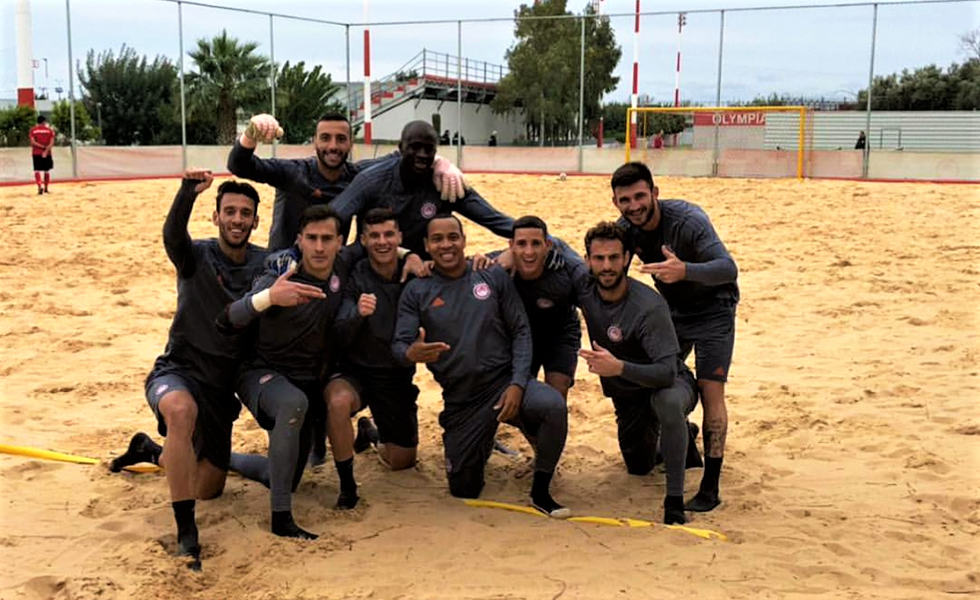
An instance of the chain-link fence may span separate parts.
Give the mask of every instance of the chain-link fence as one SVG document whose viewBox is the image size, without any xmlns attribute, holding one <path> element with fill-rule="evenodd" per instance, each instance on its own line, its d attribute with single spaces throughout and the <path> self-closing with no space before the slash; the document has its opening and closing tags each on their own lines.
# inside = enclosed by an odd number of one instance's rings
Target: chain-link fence
<svg viewBox="0 0 980 600">
<path fill-rule="evenodd" d="M 539 67 L 544 75 L 560 71 L 561 85 L 529 98 L 500 83 L 514 69 L 507 59 L 517 46 L 515 16 L 467 17 L 410 13 L 403 21 L 393 5 L 375 2 L 367 26 L 360 2 L 332 8 L 327 19 L 274 10 L 266 3 L 234 7 L 179 0 L 65 0 L 64 5 L 34 6 L 34 47 L 48 56 L 36 61 L 34 89 L 49 100 L 68 100 L 55 108 L 67 146 L 54 154 L 58 169 L 78 177 L 173 175 L 189 164 L 223 170 L 229 136 L 207 111 L 224 111 L 220 94 L 200 81 L 225 33 L 263 60 L 264 77 L 232 87 L 236 128 L 253 112 L 286 113 L 296 100 L 290 90 L 276 89 L 275 69 L 303 62 L 306 76 L 316 65 L 339 86 L 335 97 L 362 137 L 366 132 L 370 106 L 372 145 L 357 146 L 357 156 L 375 155 L 395 142 L 405 121 L 420 118 L 434 123 L 450 150 L 442 151 L 470 170 L 607 172 L 623 160 L 623 143 L 649 144 L 656 131 L 641 123 L 633 128 L 640 140 L 625 139 L 625 105 L 640 97 L 650 104 L 734 105 L 764 100 L 768 103 L 804 104 L 823 112 L 847 114 L 846 123 L 816 120 L 815 143 L 852 152 L 859 131 L 867 131 L 870 142 L 860 151 L 860 176 L 874 176 L 874 153 L 908 151 L 979 153 L 969 114 L 940 132 L 914 112 L 902 120 L 877 120 L 867 95 L 858 96 L 875 77 L 970 56 L 957 53 L 958 36 L 979 24 L 977 0 L 935 0 L 799 6 L 649 11 L 631 0 L 592 2 L 570 15 L 525 17 L 577 44 L 558 62 Z M 111 99 L 92 102 L 92 70 L 106 57 L 117 59 L 127 52 L 151 62 L 159 55 L 175 68 L 179 80 L 171 97 L 110 107 Z M 599 111 L 591 73 L 601 48 L 591 44 L 596 21 L 608 23 L 622 54 L 613 72 L 620 80 L 602 99 L 606 108 Z M 157 127 L 132 144 L 108 143 L 107 132 L 135 127 L 137 113 L 160 112 Z M 31 167 L 23 150 L 4 149 L 0 155 L 0 180 L 29 180 Z M 287 143 L 260 149 L 264 155 L 297 156 L 313 154 L 310 146 L 295 138 Z M 367 28 L 370 32 L 370 95 L 363 84 Z M 969 179 L 975 162 L 968 158 L 955 177 Z M 682 135 L 674 135 L 665 146 L 682 150 Z M 949 140 L 947 145 L 932 143 L 933 137 Z M 919 140 L 921 148 L 907 146 L 909 140 Z"/>
</svg>

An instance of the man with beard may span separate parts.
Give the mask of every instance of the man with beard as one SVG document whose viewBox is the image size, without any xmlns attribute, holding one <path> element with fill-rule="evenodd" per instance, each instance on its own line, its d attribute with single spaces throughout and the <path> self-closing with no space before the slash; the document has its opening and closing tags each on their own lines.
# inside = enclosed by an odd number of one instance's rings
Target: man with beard
<svg viewBox="0 0 980 600">
<path fill-rule="evenodd" d="M 579 354 L 587 360 L 590 372 L 599 375 L 604 394 L 612 399 L 615 408 L 619 443 L 628 472 L 635 475 L 646 475 L 654 468 L 658 420 L 661 433 L 661 445 L 666 469 L 667 493 L 664 502 L 664 524 L 681 524 L 685 522 L 683 492 L 689 433 L 686 417 L 693 409 L 697 401 L 695 379 L 678 355 L 678 345 L 666 302 L 650 288 L 626 277 L 626 269 L 631 257 L 625 246 L 625 232 L 613 222 L 603 222 L 590 229 L 585 236 L 586 254 L 593 282 L 579 298 L 592 343 L 592 349 L 582 349 Z"/>
<path fill-rule="evenodd" d="M 352 143 L 351 127 L 347 118 L 339 114 L 328 114 L 319 118 L 313 140 L 316 156 L 299 159 L 261 159 L 253 154 L 259 142 L 270 142 L 282 133 L 279 124 L 272 115 L 260 114 L 252 117 L 249 124 L 229 153 L 227 167 L 234 175 L 276 187 L 276 193 L 268 245 L 270 252 L 290 247 L 295 241 L 301 216 L 308 206 L 331 203 L 359 173 L 374 165 L 397 161 L 397 154 L 351 164 L 348 159 Z M 439 157 L 432 172 L 433 184 L 447 200 L 462 197 L 465 188 L 461 173 L 447 160 Z"/>
<path fill-rule="evenodd" d="M 348 227 L 353 216 L 375 207 L 389 207 L 396 216 L 403 239 L 403 246 L 420 256 L 427 257 L 424 241 L 427 223 L 437 215 L 457 212 L 502 237 L 510 237 L 514 220 L 498 211 L 472 189 L 468 189 L 461 199 L 453 203 L 440 199 L 440 194 L 433 182 L 433 163 L 439 138 L 434 128 L 425 121 L 412 121 L 403 128 L 399 146 L 402 158 L 394 162 L 385 162 L 362 173 L 335 201 L 334 207 Z"/>
<path fill-rule="evenodd" d="M 643 263 L 639 270 L 652 275 L 658 290 L 668 305 L 683 359 L 694 349 L 697 379 L 704 412 L 703 426 L 705 469 L 698 493 L 684 506 L 687 511 L 708 512 L 720 504 L 719 481 L 728 427 L 725 388 L 734 347 L 736 307 L 739 299 L 736 264 L 715 231 L 708 217 L 700 207 L 682 200 L 660 200 L 649 169 L 643 163 L 631 162 L 619 167 L 612 176 L 613 203 L 623 216 L 617 223 L 628 232 L 627 248 L 635 252 Z"/>
<path fill-rule="evenodd" d="M 143 433 L 135 434 L 126 453 L 113 461 L 110 467 L 113 472 L 139 462 L 150 462 L 164 466 L 177 526 L 177 555 L 192 557 L 191 568 L 200 569 L 200 549 L 195 518 L 195 499 L 213 499 L 222 493 L 228 468 L 233 424 L 241 407 L 232 390 L 240 356 L 238 336 L 224 337 L 215 328 L 214 317 L 228 303 L 240 298 L 249 288 L 254 278 L 262 272 L 265 251 L 247 242 L 257 223 L 258 192 L 248 183 L 226 181 L 219 186 L 212 220 L 219 233 L 218 239 L 192 240 L 186 229 L 196 197 L 210 187 L 213 179 L 211 171 L 188 169 L 166 220 L 163 232 L 165 250 L 177 271 L 178 302 L 165 352 L 157 360 L 145 383 L 146 397 L 157 418 L 159 433 L 167 437 L 162 448 Z"/>
<path fill-rule="evenodd" d="M 535 448 L 536 458 L 530 501 L 541 513 L 556 518 L 567 518 L 571 512 L 556 502 L 550 494 L 550 484 L 565 443 L 567 432 L 567 407 L 557 390 L 530 379 L 531 337 L 525 313 L 508 274 L 498 267 L 476 272 L 464 256 L 465 238 L 460 220 L 452 215 L 439 215 L 428 220 L 425 245 L 434 263 L 434 274 L 428 278 L 414 280 L 405 287 L 400 300 L 393 347 L 394 356 L 406 364 L 425 363 L 443 390 L 444 409 L 440 415 L 450 492 L 454 497 L 477 498 L 484 485 L 484 469 L 492 450 L 497 427 L 502 421 L 519 427 Z"/>
<path fill-rule="evenodd" d="M 354 266 L 338 316 L 337 333 L 344 350 L 340 355 L 338 369 L 327 386 L 328 430 L 334 459 L 340 482 L 340 492 L 336 506 L 342 509 L 353 509 L 359 500 L 353 469 L 354 453 L 365 450 L 374 442 L 382 459 L 394 471 L 414 466 L 418 441 L 417 400 L 419 390 L 413 383 L 415 364 L 407 366 L 393 357 L 392 346 L 399 300 L 404 285 L 399 279 L 405 262 L 396 255 L 402 238 L 395 217 L 389 209 L 376 208 L 365 213 L 361 241 L 367 252 L 367 260 L 361 260 Z M 349 417 L 369 405 L 377 429 L 366 416 L 359 419 L 357 439 L 353 433 Z"/>
<path fill-rule="evenodd" d="M 245 361 L 237 385 L 238 395 L 260 425 L 269 432 L 269 457 L 236 455 L 235 469 L 248 477 L 269 482 L 272 532 L 278 536 L 311 539 L 318 537 L 296 525 L 292 513 L 292 493 L 300 479 L 311 442 L 312 415 L 324 410 L 323 396 L 325 367 L 331 363 L 331 343 L 333 327 L 347 277 L 347 266 L 336 259 L 343 243 L 336 214 L 327 206 L 313 206 L 303 212 L 297 244 L 303 255 L 297 271 L 291 270 L 281 275 L 271 269 L 258 279 L 250 292 L 227 307 L 218 318 L 221 331 L 241 331 L 252 324 L 255 342 L 252 353 Z"/>
</svg>

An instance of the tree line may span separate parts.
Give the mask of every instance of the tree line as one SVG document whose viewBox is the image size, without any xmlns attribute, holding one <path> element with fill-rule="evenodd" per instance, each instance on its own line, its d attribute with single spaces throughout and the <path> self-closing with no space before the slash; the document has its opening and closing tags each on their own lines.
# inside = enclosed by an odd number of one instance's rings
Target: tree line
<svg viewBox="0 0 980 600">
<path fill-rule="evenodd" d="M 342 104 L 330 100 L 339 88 L 318 65 L 308 70 L 304 61 L 272 66 L 268 58 L 258 53 L 258 43 L 240 42 L 225 31 L 210 39 L 199 39 L 189 56 L 193 64 L 185 78 L 188 144 L 232 144 L 240 115 L 271 110 L 271 73 L 275 71 L 277 117 L 284 127 L 287 143 L 304 143 L 312 137 L 316 117 L 325 112 L 345 110 Z M 525 125 L 524 144 L 563 145 L 577 141 L 581 23 L 567 8 L 568 0 L 542 0 L 515 10 L 515 43 L 506 53 L 509 71 L 499 83 L 491 108 L 498 114 L 522 113 Z M 125 45 L 118 51 L 88 52 L 84 65 L 78 65 L 83 95 L 75 110 L 76 137 L 81 140 L 99 140 L 108 145 L 168 145 L 181 143 L 181 120 L 178 69 L 168 57 L 158 56 L 151 61 Z M 872 87 L 872 110 L 980 111 L 980 29 L 960 37 L 969 59 L 944 69 L 933 65 L 875 77 Z M 626 103 L 600 103 L 601 98 L 616 87 L 620 79 L 612 75 L 623 54 L 607 19 L 588 18 L 585 22 L 585 70 L 583 112 L 587 130 L 595 135 L 600 117 L 604 118 L 607 138 L 624 139 Z M 31 109 L 16 108 L 0 112 L 0 145 L 24 145 L 35 115 Z M 676 133 L 685 127 L 682 115 L 651 114 L 645 117 L 647 133 Z M 774 94 L 732 104 L 741 106 L 798 104 L 795 96 Z M 68 134 L 70 122 L 67 102 L 56 104 L 50 121 L 63 134 Z M 868 91 L 864 88 L 853 103 L 840 108 L 864 110 Z M 583 8 L 586 16 L 594 15 L 591 1 Z"/>
<path fill-rule="evenodd" d="M 332 99 L 339 88 L 319 65 L 308 69 L 305 62 L 275 64 L 258 52 L 259 45 L 254 42 L 242 42 L 223 31 L 218 36 L 200 39 L 188 54 L 192 64 L 185 78 L 185 99 L 187 143 L 200 145 L 230 144 L 235 140 L 239 116 L 271 111 L 272 76 L 275 72 L 276 115 L 285 130 L 285 143 L 305 143 L 313 137 L 317 117 L 326 112 L 345 112 L 345 105 Z M 107 145 L 173 145 L 181 143 L 181 109 L 178 65 L 163 55 L 151 60 L 124 44 L 118 52 L 89 50 L 84 63 L 78 65 L 82 99 L 75 104 L 75 138 L 81 141 L 98 141 Z M 28 132 L 37 117 L 33 109 L 18 107 L 0 112 L 0 146 L 26 145 Z M 71 122 L 68 100 L 55 103 L 49 120 L 63 137 L 69 134 Z"/>
</svg>

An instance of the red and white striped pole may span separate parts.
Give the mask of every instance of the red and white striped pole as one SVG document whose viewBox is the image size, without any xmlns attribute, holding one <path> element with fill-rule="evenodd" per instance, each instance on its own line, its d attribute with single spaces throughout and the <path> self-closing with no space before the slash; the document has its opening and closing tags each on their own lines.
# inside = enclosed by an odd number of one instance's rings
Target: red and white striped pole
<svg viewBox="0 0 980 600">
<path fill-rule="evenodd" d="M 682 12 L 678 14 L 678 28 L 677 49 L 676 62 L 675 79 L 674 104 L 675 108 L 680 106 L 680 98 L 679 91 L 680 87 L 681 65 L 681 50 L 682 30 L 684 25 L 686 25 L 686 13 Z M 677 133 L 672 135 L 672 145 L 677 146 Z"/>
<path fill-rule="evenodd" d="M 640 12 L 640 0 L 636 0 L 634 37 L 633 58 L 633 75 L 631 101 L 631 108 L 637 108 L 638 94 L 638 78 L 639 44 Z M 630 138 L 628 142 L 631 148 L 636 148 L 637 126 L 637 115 L 634 110 L 631 114 L 631 119 Z"/>
<path fill-rule="evenodd" d="M 35 107 L 35 100 L 33 78 L 33 58 L 31 9 L 29 0 L 17 0 L 15 12 L 15 25 L 17 76 L 17 106 Z"/>
<path fill-rule="evenodd" d="M 365 28 L 364 29 L 364 90 L 363 94 L 364 114 L 364 143 L 368 145 L 372 144 L 372 104 L 370 64 L 370 32 L 368 27 L 369 17 L 369 0 L 364 0 L 363 4 Z"/>
</svg>

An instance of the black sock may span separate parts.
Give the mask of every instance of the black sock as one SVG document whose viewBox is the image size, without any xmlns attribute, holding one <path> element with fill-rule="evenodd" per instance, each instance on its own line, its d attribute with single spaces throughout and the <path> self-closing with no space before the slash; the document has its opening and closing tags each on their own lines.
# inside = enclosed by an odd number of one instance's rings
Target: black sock
<svg viewBox="0 0 980 600">
<path fill-rule="evenodd" d="M 173 510 L 177 526 L 178 556 L 191 556 L 199 559 L 200 551 L 200 547 L 198 541 L 198 532 L 195 520 L 195 499 L 177 501 L 172 503 Z"/>
<path fill-rule="evenodd" d="M 664 502 L 664 524 L 670 525 L 673 524 L 682 524 L 686 523 L 686 518 L 684 514 L 684 500 L 682 496 L 676 496 L 666 495 Z"/>
<path fill-rule="evenodd" d="M 320 536 L 304 530 L 297 525 L 293 519 L 291 511 L 272 511 L 271 528 L 273 534 L 283 537 L 291 537 L 300 539 L 315 540 Z"/>
<path fill-rule="evenodd" d="M 550 485 L 553 475 L 551 472 L 535 471 L 533 477 L 531 496 L 532 504 L 537 508 L 550 515 L 553 512 L 565 508 L 555 501 L 550 494 Z"/>
<path fill-rule="evenodd" d="M 353 473 L 353 457 L 343 461 L 335 461 L 336 468 L 340 481 L 340 489 L 344 491 L 356 491 L 357 485 Z"/>
<path fill-rule="evenodd" d="M 357 491 L 357 485 L 353 475 L 353 457 L 344 461 L 335 461 L 335 465 L 340 479 L 340 492 L 335 507 L 341 509 L 352 509 L 357 505 L 359 498 Z"/>
<path fill-rule="evenodd" d="M 160 445 L 153 441 L 147 434 L 141 432 L 134 435 L 130 442 L 126 452 L 122 455 L 114 459 L 110 464 L 110 470 L 113 472 L 119 472 L 124 468 L 138 463 L 145 462 L 155 464 L 159 464 L 159 459 L 163 449 Z"/>
<path fill-rule="evenodd" d="M 713 497 L 718 496 L 719 488 L 720 472 L 722 467 L 723 457 L 714 457 L 706 456 L 704 460 L 705 464 L 704 472 L 700 486 L 699 493 Z"/>
</svg>

